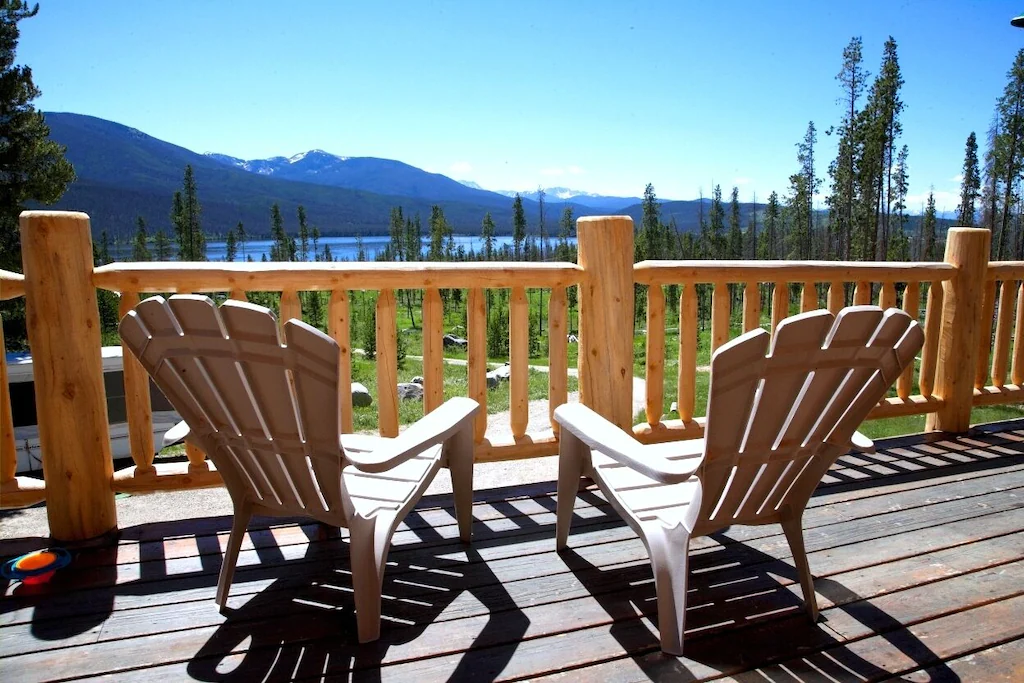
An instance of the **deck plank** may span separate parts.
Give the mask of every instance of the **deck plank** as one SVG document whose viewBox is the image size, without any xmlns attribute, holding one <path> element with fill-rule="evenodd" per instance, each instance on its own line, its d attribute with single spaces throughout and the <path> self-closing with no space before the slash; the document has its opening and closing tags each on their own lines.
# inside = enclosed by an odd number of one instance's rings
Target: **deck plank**
<svg viewBox="0 0 1024 683">
<path fill-rule="evenodd" d="M 115 548 L 83 552 L 55 582 L 34 592 L 6 584 L 0 602 L 0 670 L 20 681 L 115 676 L 120 680 L 246 680 L 364 676 L 382 680 L 501 680 L 528 677 L 622 681 L 680 678 L 762 680 L 905 676 L 912 681 L 1020 669 L 1024 645 L 1024 432 L 1020 423 L 989 426 L 966 437 L 917 436 L 880 443 L 879 454 L 843 456 L 804 513 L 805 539 L 824 621 L 808 624 L 787 543 L 778 526 L 738 527 L 692 543 L 686 658 L 663 657 L 658 648 L 653 580 L 643 545 L 596 491 L 585 491 L 577 502 L 568 553 L 553 550 L 555 496 L 553 483 L 481 492 L 476 495 L 474 545 L 459 544 L 449 497 L 426 499 L 398 532 L 385 574 L 382 639 L 375 646 L 356 645 L 346 539 L 318 539 L 316 526 L 296 520 L 260 520 L 246 538 L 229 604 L 232 613 L 224 618 L 212 602 L 229 519 L 215 517 L 127 529 Z M 4 557 L 39 539 L 0 542 Z"/>
</svg>

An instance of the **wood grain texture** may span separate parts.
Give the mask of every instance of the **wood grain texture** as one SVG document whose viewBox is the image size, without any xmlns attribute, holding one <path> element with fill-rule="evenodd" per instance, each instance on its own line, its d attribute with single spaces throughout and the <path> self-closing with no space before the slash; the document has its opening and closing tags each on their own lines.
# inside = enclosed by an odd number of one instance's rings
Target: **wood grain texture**
<svg viewBox="0 0 1024 683">
<path fill-rule="evenodd" d="M 11 400 L 6 359 L 6 350 L 2 323 L 0 325 L 0 485 L 13 481 L 15 477 L 17 468 L 13 419 Z"/>
<path fill-rule="evenodd" d="M 143 263 L 113 263 L 97 268 L 92 280 L 97 287 L 114 291 L 135 291 L 143 293 L 190 292 L 219 292 L 240 289 L 248 291 L 284 291 L 289 289 L 307 291 L 448 288 L 509 288 L 515 286 L 544 287 L 566 286 L 580 282 L 581 267 L 567 263 L 502 262 L 472 263 L 405 262 L 237 263 L 198 262 L 194 263 L 147 262 Z"/>
<path fill-rule="evenodd" d="M 513 436 L 518 439 L 526 433 L 529 414 L 528 404 L 529 358 L 529 307 L 524 287 L 514 287 L 511 292 L 509 307 L 509 321 L 510 339 L 509 358 L 511 371 L 510 386 L 510 419 Z"/>
<path fill-rule="evenodd" d="M 801 293 L 801 301 L 800 308 L 801 312 L 806 312 L 814 310 L 818 308 L 818 296 L 815 283 L 811 281 L 807 281 L 803 283 Z"/>
<path fill-rule="evenodd" d="M 868 281 L 858 280 L 855 285 L 853 301 L 854 305 L 867 305 L 871 304 L 872 296 L 872 282 Z"/>
<path fill-rule="evenodd" d="M 577 221 L 578 248 L 578 262 L 584 273 L 579 299 L 579 365 L 581 402 L 603 415 L 624 430 L 632 429 L 633 317 L 634 313 L 633 224 L 629 217 L 585 217 Z"/>
<path fill-rule="evenodd" d="M 469 397 L 478 402 L 481 408 L 474 419 L 474 441 L 479 444 L 483 439 L 486 432 L 487 418 L 487 386 L 486 382 L 487 364 L 487 348 L 486 344 L 487 326 L 487 304 L 484 292 L 481 288 L 476 287 L 469 290 L 467 317 L 468 327 L 468 387 Z"/>
<path fill-rule="evenodd" d="M 989 375 L 989 360 L 991 356 L 993 344 L 992 334 L 994 319 L 997 285 L 997 281 L 989 281 L 984 284 L 984 296 L 978 324 L 978 347 L 975 358 L 974 388 L 984 387 Z"/>
<path fill-rule="evenodd" d="M 714 283 L 712 297 L 711 326 L 711 352 L 713 353 L 729 340 L 730 330 L 730 312 L 731 296 L 728 285 L 723 281 Z"/>
<path fill-rule="evenodd" d="M 913 280 L 948 280 L 955 276 L 956 270 L 947 263 L 924 262 L 904 263 L 882 262 L 792 261 L 708 260 L 679 261 L 643 261 L 636 265 L 636 281 L 641 284 L 704 283 L 724 282 L 735 283 L 750 281 L 767 282 L 785 281 L 790 282 L 828 282 L 837 280 L 867 282 L 897 282 Z"/>
<path fill-rule="evenodd" d="M 929 284 L 925 317 L 925 344 L 922 350 L 922 358 L 919 376 L 919 386 L 921 395 L 928 397 L 933 395 L 936 368 L 938 359 L 939 340 L 941 333 L 941 320 L 944 307 L 944 283 L 934 281 Z"/>
<path fill-rule="evenodd" d="M 383 289 L 379 292 L 376 307 L 376 351 L 378 402 L 378 420 L 380 436 L 395 437 L 399 432 L 397 381 L 397 325 L 395 296 L 393 289 Z"/>
<path fill-rule="evenodd" d="M 743 293 L 743 331 L 748 332 L 760 326 L 761 303 L 760 288 L 759 284 L 755 281 L 749 281 L 744 284 Z"/>
<path fill-rule="evenodd" d="M 47 512 L 52 537 L 66 541 L 83 541 L 117 529 L 117 517 L 110 482 L 113 472 L 101 359 L 100 324 L 95 290 L 92 285 L 93 257 L 89 219 L 84 213 L 22 212 L 20 219 L 22 253 L 26 271 L 25 286 L 28 337 L 36 364 L 48 371 L 35 373 L 36 407 L 48 499 Z"/>
<path fill-rule="evenodd" d="M 1011 378 L 1013 383 L 1019 385 L 1024 384 L 1024 282 L 1022 282 L 1017 292 L 1015 321 L 1013 345 L 1013 357 L 1011 369 Z"/>
<path fill-rule="evenodd" d="M 302 320 L 301 303 L 297 291 L 293 289 L 287 289 L 282 292 L 280 302 L 280 308 L 279 323 L 282 327 L 288 320 L 295 319 Z"/>
<path fill-rule="evenodd" d="M 688 284 L 681 287 L 679 307 L 680 314 L 679 331 L 677 410 L 681 420 L 685 422 L 692 420 L 695 406 L 697 346 L 697 321 L 698 307 L 696 285 Z"/>
<path fill-rule="evenodd" d="M 567 313 L 567 297 L 565 288 L 557 287 L 551 291 L 548 316 L 549 330 L 549 389 L 548 393 L 549 409 L 549 421 L 555 435 L 558 435 L 558 425 L 553 413 L 557 407 L 567 402 L 568 368 Z"/>
<path fill-rule="evenodd" d="M 423 330 L 422 335 L 423 346 L 424 396 L 424 412 L 429 413 L 441 405 L 444 399 L 443 350 L 443 308 L 439 290 L 435 289 L 427 289 L 424 295 L 422 309 Z"/>
<path fill-rule="evenodd" d="M 841 281 L 833 281 L 829 283 L 827 298 L 827 308 L 833 315 L 837 315 L 840 310 L 845 306 L 845 283 Z"/>
<path fill-rule="evenodd" d="M 351 343 L 349 297 L 346 289 L 336 289 L 331 292 L 328 308 L 328 333 L 339 345 L 339 373 L 338 388 L 339 398 L 340 428 L 342 433 L 352 433 L 354 428 L 353 409 L 351 393 L 352 351 Z"/>
<path fill-rule="evenodd" d="M 894 282 L 886 282 L 882 284 L 879 296 L 879 306 L 884 309 L 896 307 L 897 303 L 897 295 Z"/>
<path fill-rule="evenodd" d="M 981 320 L 990 241 L 991 237 L 989 230 L 974 228 L 951 228 L 948 233 L 945 254 L 945 262 L 957 268 L 957 276 L 944 284 L 942 317 L 937 357 L 934 393 L 945 402 L 942 408 L 929 416 L 925 429 L 963 433 L 969 428 L 974 385 L 973 381 L 983 324 Z"/>
<path fill-rule="evenodd" d="M 920 293 L 919 284 L 916 280 L 908 283 L 904 292 L 903 305 L 903 309 L 912 319 L 917 320 L 919 316 Z M 906 400 L 910 395 L 913 387 L 914 371 L 914 365 L 910 364 L 901 375 L 897 383 L 897 394 L 902 400 Z"/>
<path fill-rule="evenodd" d="M 789 288 L 788 283 L 777 281 L 773 285 L 772 297 L 771 328 L 773 335 L 781 323 L 789 314 Z"/>
<path fill-rule="evenodd" d="M 1000 387 L 1005 383 L 1009 358 L 1013 320 L 1016 307 L 1017 281 L 1003 281 L 1000 285 L 999 306 L 992 363 L 991 380 L 993 386 Z"/>
<path fill-rule="evenodd" d="M 149 377 L 135 356 L 122 344 L 122 352 L 124 396 L 129 439 L 132 460 L 135 464 L 135 472 L 141 475 L 153 473 L 153 461 L 155 454 Z M 124 318 L 139 302 L 139 295 L 133 292 L 122 292 L 119 301 L 119 316 Z"/>
<path fill-rule="evenodd" d="M 7 300 L 23 296 L 25 292 L 25 280 L 22 274 L 6 270 L 0 269 L 0 300 Z"/>
<path fill-rule="evenodd" d="M 645 412 L 648 424 L 653 426 L 660 422 L 663 409 L 664 397 L 665 320 L 665 296 L 661 285 L 653 285 L 648 288 L 647 317 L 646 378 Z"/>
</svg>

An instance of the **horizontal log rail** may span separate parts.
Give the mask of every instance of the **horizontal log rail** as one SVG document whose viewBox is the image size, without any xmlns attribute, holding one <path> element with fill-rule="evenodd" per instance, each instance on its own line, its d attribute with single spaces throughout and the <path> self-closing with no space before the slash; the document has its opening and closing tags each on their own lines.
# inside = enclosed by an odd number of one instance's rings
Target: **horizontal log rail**
<svg viewBox="0 0 1024 683">
<path fill-rule="evenodd" d="M 763 282 L 867 282 L 876 283 L 916 281 L 944 281 L 952 279 L 956 273 L 956 267 L 940 262 L 910 262 L 904 263 L 882 262 L 796 261 L 692 260 L 688 261 L 645 261 L 635 264 L 635 281 L 642 285 L 695 284 Z"/>
<path fill-rule="evenodd" d="M 0 269 L 0 300 L 8 300 L 24 296 L 25 290 L 25 280 L 24 275 L 17 273 Z"/>
<path fill-rule="evenodd" d="M 572 263 L 493 262 L 476 263 L 390 262 L 268 263 L 194 263 L 164 262 L 128 263 L 117 262 L 95 268 L 93 276 L 94 286 L 113 291 L 133 291 L 138 293 L 256 291 L 307 291 L 413 289 L 467 289 L 471 288 L 504 289 L 520 286 L 539 288 L 563 287 L 576 284 L 582 280 L 582 268 Z"/>
</svg>

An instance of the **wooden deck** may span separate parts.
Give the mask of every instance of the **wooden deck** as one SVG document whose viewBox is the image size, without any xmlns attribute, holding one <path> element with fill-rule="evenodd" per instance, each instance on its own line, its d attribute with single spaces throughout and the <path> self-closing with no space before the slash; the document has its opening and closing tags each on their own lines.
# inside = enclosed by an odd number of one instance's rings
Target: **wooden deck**
<svg viewBox="0 0 1024 683">
<path fill-rule="evenodd" d="M 812 626 L 803 612 L 785 540 L 779 527 L 739 527 L 693 542 L 686 658 L 665 657 L 658 649 L 653 581 L 643 546 L 593 489 L 580 495 L 568 553 L 554 553 L 554 484 L 478 492 L 474 544 L 461 546 L 448 499 L 425 500 L 395 537 L 384 584 L 382 639 L 376 645 L 357 646 L 345 541 L 318 538 L 317 527 L 295 523 L 255 526 L 242 551 L 227 617 L 220 615 L 212 600 L 230 519 L 219 517 L 124 529 L 116 549 L 86 550 L 48 586 L 5 585 L 0 608 L 0 678 L 6 682 L 105 676 L 121 681 L 255 681 L 300 679 L 425 681 L 547 678 L 602 681 L 739 679 L 744 681 L 867 680 L 1024 680 L 1024 421 L 984 427 L 968 438 L 912 437 L 881 442 L 879 455 L 844 457 L 816 493 L 805 516 L 805 537 L 823 616 Z M 0 543 L 0 556 L 7 557 L 39 545 L 26 539 Z"/>
</svg>

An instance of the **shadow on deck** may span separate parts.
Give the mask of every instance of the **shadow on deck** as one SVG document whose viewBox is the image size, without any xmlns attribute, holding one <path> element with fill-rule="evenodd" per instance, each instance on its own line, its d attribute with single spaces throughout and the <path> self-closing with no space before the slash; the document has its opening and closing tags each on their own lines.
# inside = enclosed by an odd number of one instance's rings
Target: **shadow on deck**
<svg viewBox="0 0 1024 683">
<path fill-rule="evenodd" d="M 356 680 L 488 680 L 551 677 L 569 680 L 702 680 L 730 675 L 741 680 L 877 680 L 895 676 L 910 680 L 1023 680 L 1024 669 L 1024 421 L 980 427 L 968 437 L 923 435 L 880 441 L 878 455 L 845 455 L 818 489 L 805 515 L 805 537 L 823 619 L 809 624 L 780 527 L 739 527 L 692 542 L 686 657 L 667 657 L 658 648 L 653 580 L 644 547 L 594 489 L 580 494 L 567 553 L 554 553 L 555 484 L 488 490 L 477 493 L 473 545 L 460 544 L 449 498 L 425 499 L 395 536 L 384 581 L 382 640 L 372 645 L 357 645 L 345 538 L 322 538 L 315 524 L 256 521 L 243 547 L 226 617 L 212 601 L 231 518 L 206 518 L 123 529 L 117 548 L 85 550 L 47 586 L 5 585 L 0 610 L 0 667 L 6 680 L 52 680 L 115 674 L 117 679 L 235 681 L 350 678 Z M 0 556 L 7 557 L 39 546 L 36 538 L 0 542 Z"/>
</svg>

